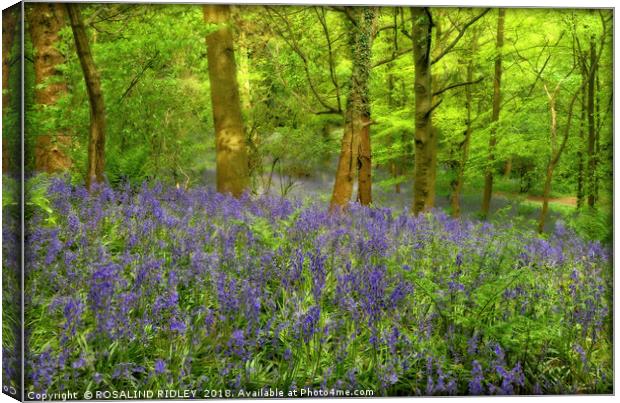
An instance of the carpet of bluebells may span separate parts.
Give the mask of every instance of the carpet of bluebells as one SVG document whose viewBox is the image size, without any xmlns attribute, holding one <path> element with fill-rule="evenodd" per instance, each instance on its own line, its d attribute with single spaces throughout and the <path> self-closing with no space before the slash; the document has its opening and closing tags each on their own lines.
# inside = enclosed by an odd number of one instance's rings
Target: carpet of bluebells
<svg viewBox="0 0 620 403">
<path fill-rule="evenodd" d="M 205 390 L 209 389 L 258 390 L 265 388 L 372 389 L 378 395 L 434 395 L 612 393 L 612 282 L 611 251 L 600 244 L 582 241 L 558 222 L 554 233 L 543 238 L 509 223 L 501 226 L 480 222 L 453 220 L 440 211 L 414 217 L 406 212 L 351 204 L 346 214 L 329 214 L 323 204 L 263 196 L 235 199 L 205 187 L 182 190 L 153 185 L 96 188 L 91 194 L 65 179 L 50 179 L 29 209 L 25 258 L 26 375 L 27 391 L 44 392 L 171 388 Z"/>
</svg>

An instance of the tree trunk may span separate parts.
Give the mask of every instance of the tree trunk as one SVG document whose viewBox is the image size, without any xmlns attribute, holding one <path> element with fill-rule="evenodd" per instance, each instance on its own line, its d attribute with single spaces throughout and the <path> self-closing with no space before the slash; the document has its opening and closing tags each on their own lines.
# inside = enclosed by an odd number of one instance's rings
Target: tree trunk
<svg viewBox="0 0 620 403">
<path fill-rule="evenodd" d="M 240 90 L 240 97 L 243 111 L 245 111 L 247 117 L 252 109 L 251 94 L 250 71 L 250 63 L 249 50 L 247 45 L 248 41 L 246 31 L 242 28 L 239 32 L 239 80 L 241 81 Z"/>
<path fill-rule="evenodd" d="M 600 108 L 600 96 L 601 92 L 599 76 L 599 68 L 598 61 L 595 65 L 595 82 L 596 86 L 595 109 L 595 126 L 594 167 L 594 174 L 593 178 L 594 182 L 594 188 L 593 192 L 594 196 L 594 203 L 597 203 L 599 199 L 599 176 L 598 169 L 600 154 L 600 130 L 601 126 L 600 121 L 601 117 Z M 601 53 L 603 50 L 601 47 Z"/>
<path fill-rule="evenodd" d="M 468 160 L 470 139 L 473 131 L 472 126 L 472 101 L 473 99 L 471 85 L 465 86 L 466 108 L 466 128 L 463 140 L 459 146 L 461 153 L 457 168 L 456 177 L 454 182 L 450 199 L 451 205 L 452 216 L 456 218 L 460 217 L 461 212 L 460 205 L 460 200 L 464 179 L 465 168 Z M 474 58 L 477 51 L 478 32 L 476 29 L 473 34 L 470 59 L 467 66 L 467 75 L 466 82 L 473 82 L 474 66 Z"/>
<path fill-rule="evenodd" d="M 595 201 L 595 186 L 596 166 L 595 143 L 596 138 L 595 121 L 595 79 L 597 66 L 596 63 L 596 45 L 594 36 L 592 36 L 590 42 L 590 62 L 588 76 L 587 111 L 588 125 L 588 159 L 587 186 L 586 190 L 587 194 L 587 202 L 589 207 L 594 207 Z"/>
<path fill-rule="evenodd" d="M 492 128 L 490 134 L 488 156 L 488 163 L 485 174 L 485 182 L 482 205 L 481 214 L 484 219 L 488 216 L 492 194 L 493 180 L 494 151 L 497 141 L 496 135 L 500 112 L 501 104 L 501 87 L 502 65 L 502 50 L 504 38 L 505 9 L 498 9 L 498 19 L 496 43 L 496 50 L 497 54 L 495 60 L 494 85 L 493 107 L 492 116 Z"/>
<path fill-rule="evenodd" d="M 392 109 L 396 108 L 397 104 L 394 98 L 395 84 L 395 78 L 392 70 L 395 64 L 391 61 L 388 65 L 388 106 Z M 392 40 L 392 56 L 395 60 L 399 48 L 398 43 L 398 21 L 399 9 L 394 7 L 393 14 L 393 24 L 394 24 Z M 396 160 L 392 159 L 390 166 L 390 170 L 393 178 L 396 179 L 400 176 L 400 165 L 403 163 L 401 155 Z M 401 133 L 394 133 L 393 143 L 397 143 L 402 135 Z M 400 182 L 397 182 L 394 189 L 395 193 L 400 194 L 401 190 Z"/>
<path fill-rule="evenodd" d="M 67 9 L 75 43 L 77 53 L 81 66 L 89 98 L 90 114 L 90 127 L 88 147 L 88 160 L 86 174 L 86 187 L 90 190 L 93 182 L 101 183 L 104 179 L 103 175 L 105 163 L 105 128 L 106 126 L 104 100 L 101 88 L 100 77 L 95 65 L 87 35 L 79 8 L 82 5 L 70 4 L 66 4 Z"/>
<path fill-rule="evenodd" d="M 559 83 L 551 94 L 545 84 L 545 90 L 547 94 L 551 118 L 550 135 L 551 151 L 547 165 L 545 182 L 543 190 L 543 203 L 538 225 L 538 232 L 543 233 L 548 207 L 548 202 L 550 194 L 553 175 L 555 169 L 559 161 L 568 139 L 570 132 L 574 104 L 581 88 L 576 91 L 569 104 L 567 120 L 564 129 L 563 137 L 560 144 L 557 143 L 557 120 L 556 101 L 560 88 Z"/>
<path fill-rule="evenodd" d="M 14 6 L 6 9 L 2 13 L 2 57 L 3 61 L 2 74 L 2 116 L 4 117 L 9 109 L 10 102 L 9 95 L 9 83 L 10 61 L 11 51 L 13 46 L 18 20 L 17 10 Z M 11 155 L 11 151 L 10 142 L 8 137 L 3 136 L 2 141 L 2 173 L 10 173 Z"/>
<path fill-rule="evenodd" d="M 371 66 L 372 52 L 372 46 L 375 35 L 376 25 L 376 10 L 373 8 L 364 8 L 359 23 L 359 29 L 354 56 L 358 63 L 356 79 L 360 81 L 357 86 L 359 94 L 359 110 L 361 123 L 358 159 L 359 174 L 358 177 L 358 196 L 359 202 L 363 205 L 368 205 L 372 203 L 372 158 L 370 132 L 371 118 L 368 84 Z"/>
<path fill-rule="evenodd" d="M 338 163 L 333 191 L 330 206 L 330 211 L 339 210 L 344 209 L 349 202 L 352 194 L 355 171 L 356 167 L 354 163 L 357 159 L 356 151 L 357 135 L 354 127 L 355 119 L 351 109 L 347 108 L 345 115 L 345 122 L 341 146 L 341 150 Z"/>
<path fill-rule="evenodd" d="M 227 25 L 230 19 L 230 6 L 217 4 L 203 5 L 204 21 L 209 24 L 219 24 L 218 29 L 206 36 L 209 78 L 214 121 L 216 136 L 216 173 L 217 191 L 223 193 L 230 193 L 235 197 L 239 197 L 247 188 L 249 184 L 248 150 L 241 110 L 239 91 L 236 74 L 236 69 L 231 28 Z"/>
<path fill-rule="evenodd" d="M 434 136 L 432 125 L 432 84 L 430 58 L 432 23 L 430 9 L 417 7 L 410 9 L 413 22 L 412 27 L 414 61 L 415 71 L 414 83 L 415 103 L 415 133 L 414 196 L 412 211 L 415 215 L 432 207 L 428 198 L 434 185 L 432 181 L 432 171 Z"/>
<path fill-rule="evenodd" d="M 439 131 L 439 128 L 433 124 L 431 119 L 431 139 L 432 139 L 429 150 L 431 157 L 431 162 L 428 175 L 430 185 L 428 189 L 428 193 L 426 202 L 427 208 L 432 208 L 435 206 L 436 192 L 437 160 Z M 431 23 L 431 28 L 435 27 L 435 42 L 432 53 L 441 54 L 443 50 L 442 36 L 443 36 L 441 19 L 443 16 L 443 11 L 440 7 L 433 15 Z M 440 75 L 431 73 L 431 88 L 441 88 L 444 84 Z M 431 98 L 431 105 L 438 105 L 440 102 L 440 97 L 434 94 Z"/>
<path fill-rule="evenodd" d="M 358 178 L 358 196 L 359 202 L 363 205 L 368 205 L 372 203 L 372 180 L 371 176 L 372 166 L 372 159 L 370 133 L 370 125 L 371 123 L 369 114 L 363 114 L 361 122 L 362 123 L 362 127 L 360 131 L 360 142 L 358 158 L 359 173 Z"/>
<path fill-rule="evenodd" d="M 358 198 L 361 204 L 367 205 L 372 202 L 370 127 L 370 105 L 368 97 L 368 83 L 371 66 L 372 44 L 375 34 L 375 28 L 376 12 L 374 8 L 364 7 L 360 13 L 353 42 L 353 69 L 351 75 L 351 82 L 345 115 L 345 124 L 338 166 L 330 206 L 331 211 L 345 208 L 351 198 L 356 170 L 359 170 L 358 185 Z"/>
<path fill-rule="evenodd" d="M 550 196 L 553 173 L 555 167 L 550 164 L 547 167 L 545 181 L 543 191 L 543 201 L 538 226 L 538 232 L 541 233 L 544 231 L 544 227 L 547 213 L 548 212 L 549 196 Z"/>
<path fill-rule="evenodd" d="M 586 91 L 583 91 L 581 98 L 581 113 L 580 120 L 579 139 L 579 143 L 577 155 L 578 159 L 577 195 L 577 209 L 579 209 L 583 206 L 585 194 L 584 189 L 585 189 L 584 182 L 584 169 L 585 171 L 584 162 L 584 153 L 583 151 L 585 139 L 585 134 L 586 108 L 587 110 L 586 101 Z M 587 82 L 587 75 L 585 71 L 583 71 L 582 79 L 582 83 Z"/>
<path fill-rule="evenodd" d="M 35 92 L 35 102 L 40 108 L 55 104 L 62 96 L 66 94 L 67 88 L 59 68 L 65 61 L 63 54 L 55 47 L 60 38 L 59 34 L 65 23 L 65 15 L 63 5 L 58 3 L 36 3 L 26 5 L 26 15 L 34 52 Z M 71 137 L 64 133 L 38 134 L 35 144 L 35 170 L 50 173 L 69 169 L 72 163 L 66 152 L 71 144 Z"/>
<path fill-rule="evenodd" d="M 512 158 L 510 155 L 506 161 L 504 168 L 504 176 L 505 178 L 509 178 L 511 174 L 512 170 Z"/>
</svg>

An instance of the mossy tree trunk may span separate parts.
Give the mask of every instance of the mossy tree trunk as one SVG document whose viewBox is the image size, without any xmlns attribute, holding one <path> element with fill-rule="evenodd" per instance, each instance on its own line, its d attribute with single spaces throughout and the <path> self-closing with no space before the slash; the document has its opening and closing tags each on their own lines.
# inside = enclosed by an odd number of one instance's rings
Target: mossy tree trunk
<svg viewBox="0 0 620 403">
<path fill-rule="evenodd" d="M 35 101 L 39 108 L 48 107 L 55 104 L 60 98 L 66 94 L 67 88 L 60 67 L 66 60 L 57 47 L 60 31 L 66 24 L 65 14 L 63 5 L 59 3 L 36 3 L 25 6 L 28 28 L 34 49 Z M 57 133 L 45 133 L 37 136 L 35 144 L 34 157 L 34 167 L 36 171 L 52 173 L 69 169 L 72 163 L 67 153 L 71 143 L 71 138 L 64 129 Z"/>
<path fill-rule="evenodd" d="M 14 40 L 17 27 L 18 17 L 17 9 L 13 6 L 2 11 L 2 57 L 3 61 L 2 72 L 2 114 L 4 118 L 10 106 L 9 89 L 9 78 L 11 51 L 13 47 Z M 9 139 L 2 137 L 2 169 L 3 173 L 8 173 L 10 168 L 11 160 L 11 151 Z"/>
<path fill-rule="evenodd" d="M 206 37 L 209 78 L 214 122 L 216 135 L 216 183 L 218 192 L 231 194 L 237 198 L 248 188 L 249 182 L 248 151 L 241 109 L 241 104 L 238 85 L 237 81 L 232 32 L 229 25 L 230 19 L 230 9 L 228 5 L 210 4 L 203 6 L 204 21 L 208 24 L 218 24 L 217 29 Z"/>
<path fill-rule="evenodd" d="M 368 84 L 371 66 L 372 48 L 376 27 L 376 9 L 371 7 L 364 7 L 359 12 L 353 41 L 353 68 L 349 93 L 345 115 L 345 124 L 337 170 L 330 206 L 330 210 L 343 209 L 351 199 L 356 172 L 359 171 L 358 182 L 358 199 L 361 204 L 367 205 L 372 202 L 371 155 L 370 126 L 371 122 Z"/>
<path fill-rule="evenodd" d="M 415 146 L 414 183 L 414 196 L 412 212 L 417 214 L 430 208 L 429 199 L 431 189 L 434 185 L 431 180 L 432 175 L 433 147 L 435 143 L 434 137 L 435 133 L 432 126 L 432 101 L 433 93 L 432 89 L 431 66 L 432 17 L 428 8 L 411 8 L 412 26 L 413 48 L 415 72 L 414 84 L 415 102 L 415 132 L 414 136 Z"/>
<path fill-rule="evenodd" d="M 77 53 L 82 70 L 88 94 L 90 111 L 90 128 L 88 146 L 88 158 L 86 174 L 86 187 L 90 190 L 93 182 L 101 183 L 104 179 L 103 175 L 105 164 L 105 136 L 106 120 L 103 94 L 101 88 L 100 78 L 91 52 L 90 45 L 79 8 L 82 5 L 71 4 L 67 4 L 66 7 L 72 30 Z"/>
</svg>

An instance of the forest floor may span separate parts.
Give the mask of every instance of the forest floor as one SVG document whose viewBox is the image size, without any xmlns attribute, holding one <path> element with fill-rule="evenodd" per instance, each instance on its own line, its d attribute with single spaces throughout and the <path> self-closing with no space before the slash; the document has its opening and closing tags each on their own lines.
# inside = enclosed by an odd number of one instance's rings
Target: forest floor
<svg viewBox="0 0 620 403">
<path fill-rule="evenodd" d="M 577 198 L 573 196 L 567 196 L 563 197 L 549 198 L 549 203 L 555 203 L 567 206 L 575 207 L 577 204 Z M 500 192 L 494 192 L 494 195 L 507 198 L 523 198 L 524 196 L 520 194 L 516 193 Z M 527 195 L 524 199 L 528 201 L 538 202 L 543 203 L 543 196 Z"/>
<path fill-rule="evenodd" d="M 333 183 L 333 176 L 326 165 L 325 169 L 317 170 L 313 175 L 292 177 L 283 172 L 273 172 L 269 182 L 269 173 L 265 173 L 263 180 L 257 179 L 254 184 L 257 194 L 269 193 L 291 199 L 304 200 L 308 199 L 328 204 L 330 199 Z M 521 194 L 503 191 L 496 191 L 491 201 L 490 215 L 507 219 L 519 217 L 529 220 L 535 220 L 539 218 L 542 201 L 542 196 Z M 377 168 L 373 173 L 373 205 L 380 207 L 388 207 L 397 212 L 409 211 L 413 196 L 413 184 L 411 180 L 401 182 L 400 193 L 396 193 L 394 186 L 386 186 L 381 184 L 382 180 L 389 179 L 389 173 Z M 576 198 L 568 196 L 550 198 L 551 206 L 548 219 L 545 225 L 545 231 L 553 231 L 556 221 L 562 219 L 566 210 L 576 206 Z M 482 191 L 471 189 L 461 195 L 461 210 L 464 218 L 473 219 L 478 218 L 482 201 Z M 436 208 L 448 211 L 450 207 L 449 192 L 440 180 L 438 183 L 435 204 Z M 203 179 L 207 184 L 215 182 L 215 170 L 206 170 Z M 354 184 L 353 197 L 357 196 L 357 184 Z M 266 184 L 270 182 L 270 186 L 267 192 Z"/>
</svg>

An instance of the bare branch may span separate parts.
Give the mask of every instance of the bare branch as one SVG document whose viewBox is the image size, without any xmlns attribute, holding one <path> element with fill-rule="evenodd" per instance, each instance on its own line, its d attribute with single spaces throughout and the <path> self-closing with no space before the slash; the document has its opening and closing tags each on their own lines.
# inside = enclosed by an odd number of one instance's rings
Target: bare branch
<svg viewBox="0 0 620 403">
<path fill-rule="evenodd" d="M 451 51 L 465 33 L 468 28 L 490 11 L 487 7 L 482 13 L 477 16 L 473 18 L 468 22 L 460 29 L 459 28 L 459 33 L 451 43 L 447 46 L 444 49 L 440 54 L 431 61 L 431 64 L 435 64 Z"/>
<path fill-rule="evenodd" d="M 277 8 L 271 7 L 265 7 L 269 14 L 272 12 L 278 16 L 281 21 L 285 24 L 288 36 L 278 28 L 278 24 L 274 24 L 274 28 L 277 33 L 298 56 L 302 61 L 305 74 L 310 88 L 314 96 L 319 103 L 328 110 L 335 111 L 339 113 L 339 109 L 329 105 L 325 99 L 320 95 L 313 81 L 310 73 L 308 57 L 306 55 L 301 49 L 295 37 L 294 31 L 292 28 L 289 20 L 279 12 Z"/>
<path fill-rule="evenodd" d="M 465 82 L 458 83 L 450 85 L 444 88 L 433 93 L 433 96 L 437 96 L 441 94 L 446 91 L 463 86 L 480 83 L 484 78 L 484 75 L 476 80 Z"/>
<path fill-rule="evenodd" d="M 409 53 L 413 51 L 413 47 L 408 47 L 410 48 L 403 49 L 396 52 L 390 57 L 379 61 L 373 64 L 372 67 L 373 68 L 386 64 L 395 60 L 404 55 Z"/>
<path fill-rule="evenodd" d="M 324 8 L 321 7 L 321 13 L 319 13 L 318 8 L 314 6 L 314 10 L 321 24 L 326 40 L 328 48 L 328 59 L 330 75 L 331 80 L 336 90 L 337 108 L 340 112 L 341 108 L 340 87 L 336 77 L 333 56 L 332 47 L 332 43 L 326 21 Z"/>
</svg>

